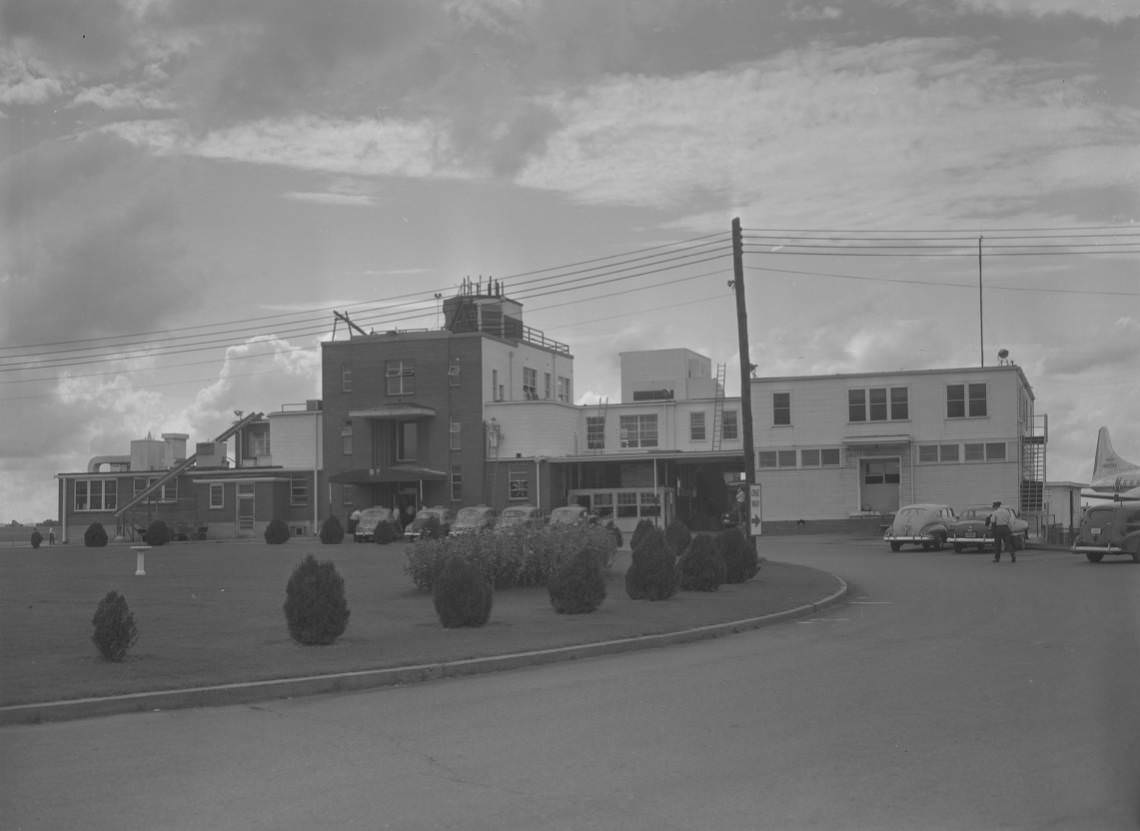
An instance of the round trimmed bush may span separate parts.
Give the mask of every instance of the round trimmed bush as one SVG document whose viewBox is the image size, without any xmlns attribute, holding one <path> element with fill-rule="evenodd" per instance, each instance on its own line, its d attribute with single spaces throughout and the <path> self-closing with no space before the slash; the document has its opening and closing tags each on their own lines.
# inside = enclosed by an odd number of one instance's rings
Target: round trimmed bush
<svg viewBox="0 0 1140 831">
<path fill-rule="evenodd" d="M 716 539 L 718 548 L 726 564 L 726 572 L 725 583 L 742 583 L 752 578 L 759 571 L 759 560 L 752 542 L 740 528 L 727 528 L 718 533 Z"/>
<path fill-rule="evenodd" d="M 433 603 L 440 622 L 446 628 L 471 627 L 481 627 L 489 620 L 494 592 L 478 567 L 457 555 L 447 557 L 433 582 Z"/>
<path fill-rule="evenodd" d="M 108 541 L 108 536 L 106 531 L 102 524 L 98 522 L 92 522 L 84 532 L 84 543 L 86 547 L 103 547 L 107 545 Z"/>
<path fill-rule="evenodd" d="M 148 545 L 155 546 L 161 546 L 170 541 L 171 537 L 170 529 L 164 521 L 160 519 L 156 519 L 149 524 L 146 531 L 145 540 Z"/>
<path fill-rule="evenodd" d="M 668 599 L 676 593 L 678 584 L 674 553 L 669 547 L 661 530 L 655 527 L 643 535 L 639 544 L 632 552 L 632 562 L 626 573 L 625 579 L 627 595 L 632 599 L 647 599 L 653 601 Z"/>
<path fill-rule="evenodd" d="M 402 531 L 398 522 L 394 520 L 381 520 L 373 531 L 374 541 L 379 544 L 386 544 L 397 541 L 402 538 Z"/>
<path fill-rule="evenodd" d="M 551 576 L 548 585 L 548 593 L 554 610 L 561 614 L 580 614 L 593 612 L 600 606 L 606 595 L 606 590 L 602 564 L 596 551 L 587 545 L 579 550 L 575 555 L 561 563 Z"/>
<path fill-rule="evenodd" d="M 438 517 L 434 514 L 430 514 L 424 519 L 421 531 L 421 538 L 428 539 L 439 539 L 444 536 L 443 527 Z"/>
<path fill-rule="evenodd" d="M 264 532 L 264 538 L 267 544 L 283 544 L 289 540 L 290 536 L 290 530 L 284 521 L 275 518 L 268 523 Z"/>
<path fill-rule="evenodd" d="M 347 603 L 343 579 L 331 561 L 317 561 L 311 553 L 295 568 L 286 585 L 286 598 L 283 608 L 291 638 L 301 645 L 325 645 L 333 643 L 346 630 L 350 612 Z"/>
<path fill-rule="evenodd" d="M 688 548 L 677 563 L 681 590 L 706 591 L 716 591 L 725 580 L 727 571 L 726 564 L 712 536 L 707 534 L 699 534 L 692 539 Z"/>
<path fill-rule="evenodd" d="M 93 628 L 92 640 L 104 659 L 115 662 L 122 661 L 130 647 L 136 642 L 138 634 L 134 619 L 124 596 L 112 590 L 99 603 L 92 620 Z"/>
<path fill-rule="evenodd" d="M 36 529 L 31 533 L 30 542 L 33 549 L 38 549 L 42 543 L 43 539 L 43 535 Z"/>
<path fill-rule="evenodd" d="M 677 558 L 684 554 L 692 539 L 691 532 L 684 522 L 678 519 L 674 519 L 668 526 L 665 531 L 665 538 L 667 544 Z"/>
<path fill-rule="evenodd" d="M 339 521 L 335 515 L 330 515 L 321 526 L 320 532 L 319 536 L 323 544 L 339 544 L 343 541 L 345 534 L 344 530 Z"/>
<path fill-rule="evenodd" d="M 630 543 L 631 550 L 637 548 L 640 543 L 646 534 L 657 527 L 650 519 L 641 519 L 637 524 L 631 536 Z"/>
</svg>

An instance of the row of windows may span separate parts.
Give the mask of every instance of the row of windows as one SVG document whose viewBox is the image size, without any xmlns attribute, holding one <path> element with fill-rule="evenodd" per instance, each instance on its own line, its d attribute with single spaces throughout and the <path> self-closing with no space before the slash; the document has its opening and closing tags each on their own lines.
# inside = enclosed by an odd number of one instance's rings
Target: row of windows
<svg viewBox="0 0 1140 831">
<path fill-rule="evenodd" d="M 416 359 L 402 359 L 385 361 L 385 393 L 390 396 L 402 396 L 416 394 Z M 453 358 L 449 364 L 447 373 L 450 387 L 458 387 L 461 383 L 461 364 L 459 358 Z M 341 364 L 341 393 L 351 393 L 353 389 L 353 373 L 351 365 Z"/>
<path fill-rule="evenodd" d="M 570 404 L 572 395 L 571 379 L 564 376 L 559 376 L 555 379 L 551 373 L 547 372 L 543 374 L 543 385 L 541 397 L 538 385 L 537 369 L 529 367 L 523 367 L 523 395 L 526 400 L 550 400 L 553 394 L 558 401 Z M 506 394 L 505 387 L 500 382 L 500 374 L 498 369 L 492 369 L 491 390 L 493 400 L 498 401 L 506 400 Z M 556 387 L 551 387 L 556 381 Z"/>
<path fill-rule="evenodd" d="M 619 444 L 621 448 L 650 448 L 659 446 L 658 418 L 657 414 L 619 415 Z M 605 416 L 586 416 L 586 449 L 597 450 L 605 449 Z M 690 440 L 695 441 L 703 441 L 707 440 L 706 413 L 702 411 L 690 412 Z M 738 420 L 736 411 L 727 411 L 722 414 L 721 434 L 723 439 L 734 440 L 738 438 Z"/>
<path fill-rule="evenodd" d="M 972 462 L 1003 462 L 1007 460 L 1007 444 L 1003 442 L 977 442 L 979 443 L 924 444 L 917 447 L 917 461 L 922 464 Z M 818 449 L 791 449 L 758 451 L 756 465 L 760 468 L 797 468 L 839 467 L 841 463 L 840 448 L 822 448 Z"/>
<path fill-rule="evenodd" d="M 907 387 L 868 387 L 848 390 L 848 422 L 855 423 L 909 420 L 909 391 Z M 983 383 L 951 384 L 946 386 L 946 418 L 974 418 L 988 416 L 987 385 Z M 777 392 L 772 394 L 772 425 L 777 426 L 792 426 L 791 392 Z"/>
<path fill-rule="evenodd" d="M 690 413 L 690 441 L 705 441 L 707 437 L 706 424 L 706 413 L 702 411 L 695 411 Z M 738 438 L 738 428 L 737 413 L 733 411 L 722 412 L 721 439 L 734 440 Z"/>
<path fill-rule="evenodd" d="M 840 466 L 840 450 L 836 448 L 813 448 L 798 450 L 792 449 L 768 451 L 761 451 L 757 453 L 757 464 L 759 468 L 789 468 L 802 467 L 806 468 L 835 467 Z"/>
<path fill-rule="evenodd" d="M 74 485 L 74 494 L 73 505 L 75 511 L 113 511 L 117 509 L 118 479 L 105 479 L 103 480 L 77 480 Z M 309 504 L 309 481 L 303 477 L 293 477 L 290 483 L 290 504 L 294 506 L 304 506 Z M 148 501 L 161 502 L 173 502 L 177 500 L 177 479 L 166 483 L 150 497 Z M 224 486 L 218 482 L 209 485 L 209 506 L 213 509 L 224 508 Z M 134 478 L 132 483 L 134 494 L 139 495 L 157 480 L 157 476 L 149 478 Z"/>
</svg>

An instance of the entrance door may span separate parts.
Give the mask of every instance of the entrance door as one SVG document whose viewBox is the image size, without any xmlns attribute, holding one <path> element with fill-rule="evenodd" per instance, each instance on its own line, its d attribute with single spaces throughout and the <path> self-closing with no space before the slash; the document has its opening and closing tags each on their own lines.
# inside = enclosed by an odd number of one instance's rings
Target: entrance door
<svg viewBox="0 0 1140 831">
<path fill-rule="evenodd" d="M 397 498 L 397 507 L 401 524 L 405 526 L 411 523 L 420 508 L 418 493 L 418 487 L 414 486 L 400 486 Z"/>
<path fill-rule="evenodd" d="M 254 488 L 254 483 L 237 483 L 237 530 L 239 535 L 244 535 L 252 532 L 254 528 L 255 509 Z"/>
<path fill-rule="evenodd" d="M 899 504 L 900 460 L 896 457 L 885 459 L 861 459 L 861 484 L 860 501 L 862 510 L 880 513 L 891 513 L 897 511 Z"/>
</svg>

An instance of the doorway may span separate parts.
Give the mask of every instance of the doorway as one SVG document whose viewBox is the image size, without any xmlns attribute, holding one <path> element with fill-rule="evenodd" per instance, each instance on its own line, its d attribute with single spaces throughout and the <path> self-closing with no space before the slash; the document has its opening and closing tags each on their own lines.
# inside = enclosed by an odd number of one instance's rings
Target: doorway
<svg viewBox="0 0 1140 831">
<path fill-rule="evenodd" d="M 862 459 L 860 463 L 860 506 L 862 511 L 882 514 L 895 512 L 899 507 L 900 472 L 901 462 L 898 457 Z"/>
<path fill-rule="evenodd" d="M 237 531 L 239 536 L 247 535 L 253 532 L 255 519 L 254 483 L 240 483 L 236 484 L 236 505 Z"/>
</svg>

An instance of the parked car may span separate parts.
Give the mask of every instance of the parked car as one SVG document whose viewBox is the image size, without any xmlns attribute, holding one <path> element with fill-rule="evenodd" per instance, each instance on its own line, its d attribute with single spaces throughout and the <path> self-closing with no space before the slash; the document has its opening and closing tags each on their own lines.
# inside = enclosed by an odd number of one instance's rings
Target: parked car
<svg viewBox="0 0 1140 831">
<path fill-rule="evenodd" d="M 584 506 L 575 504 L 554 508 L 551 512 L 548 523 L 552 525 L 564 525 L 587 524 L 597 520 Z"/>
<path fill-rule="evenodd" d="M 495 509 L 486 505 L 462 507 L 458 512 L 454 521 L 451 526 L 451 535 L 470 533 L 475 533 L 490 530 L 495 526 L 498 515 Z"/>
<path fill-rule="evenodd" d="M 884 541 L 888 542 L 892 551 L 899 551 L 904 544 L 920 545 L 923 550 L 941 550 L 948 537 L 948 527 L 956 518 L 954 510 L 950 505 L 934 503 L 919 503 L 901 507 L 895 515 L 891 525 L 884 535 Z"/>
<path fill-rule="evenodd" d="M 1089 562 L 1099 563 L 1104 556 L 1131 556 L 1134 563 L 1140 563 L 1140 502 L 1129 501 L 1090 506 L 1082 517 L 1078 534 L 1072 548 L 1074 553 L 1084 553 Z"/>
<path fill-rule="evenodd" d="M 540 509 L 533 505 L 513 505 L 503 509 L 499 517 L 494 529 L 504 531 L 508 529 L 522 527 L 536 527 L 544 524 Z"/>
<path fill-rule="evenodd" d="M 380 506 L 373 506 L 362 510 L 353 534 L 355 541 L 360 542 L 373 541 L 376 527 L 382 522 L 399 522 L 392 508 Z"/>
<path fill-rule="evenodd" d="M 404 530 L 404 539 L 411 541 L 417 540 L 422 536 L 424 527 L 430 517 L 435 517 L 440 523 L 440 536 L 447 536 L 455 519 L 455 512 L 450 508 L 442 506 L 434 506 L 420 509 L 413 520 Z"/>
<path fill-rule="evenodd" d="M 947 543 L 951 545 L 956 553 L 960 553 L 968 547 L 973 547 L 977 552 L 993 548 L 994 543 L 993 528 L 986 523 L 994 509 L 989 505 L 976 505 L 964 508 L 957 516 L 957 520 L 949 524 Z M 1015 552 L 1028 546 L 1028 522 L 1020 517 L 1016 509 L 1009 508 L 1013 516 L 1011 531 Z"/>
</svg>

